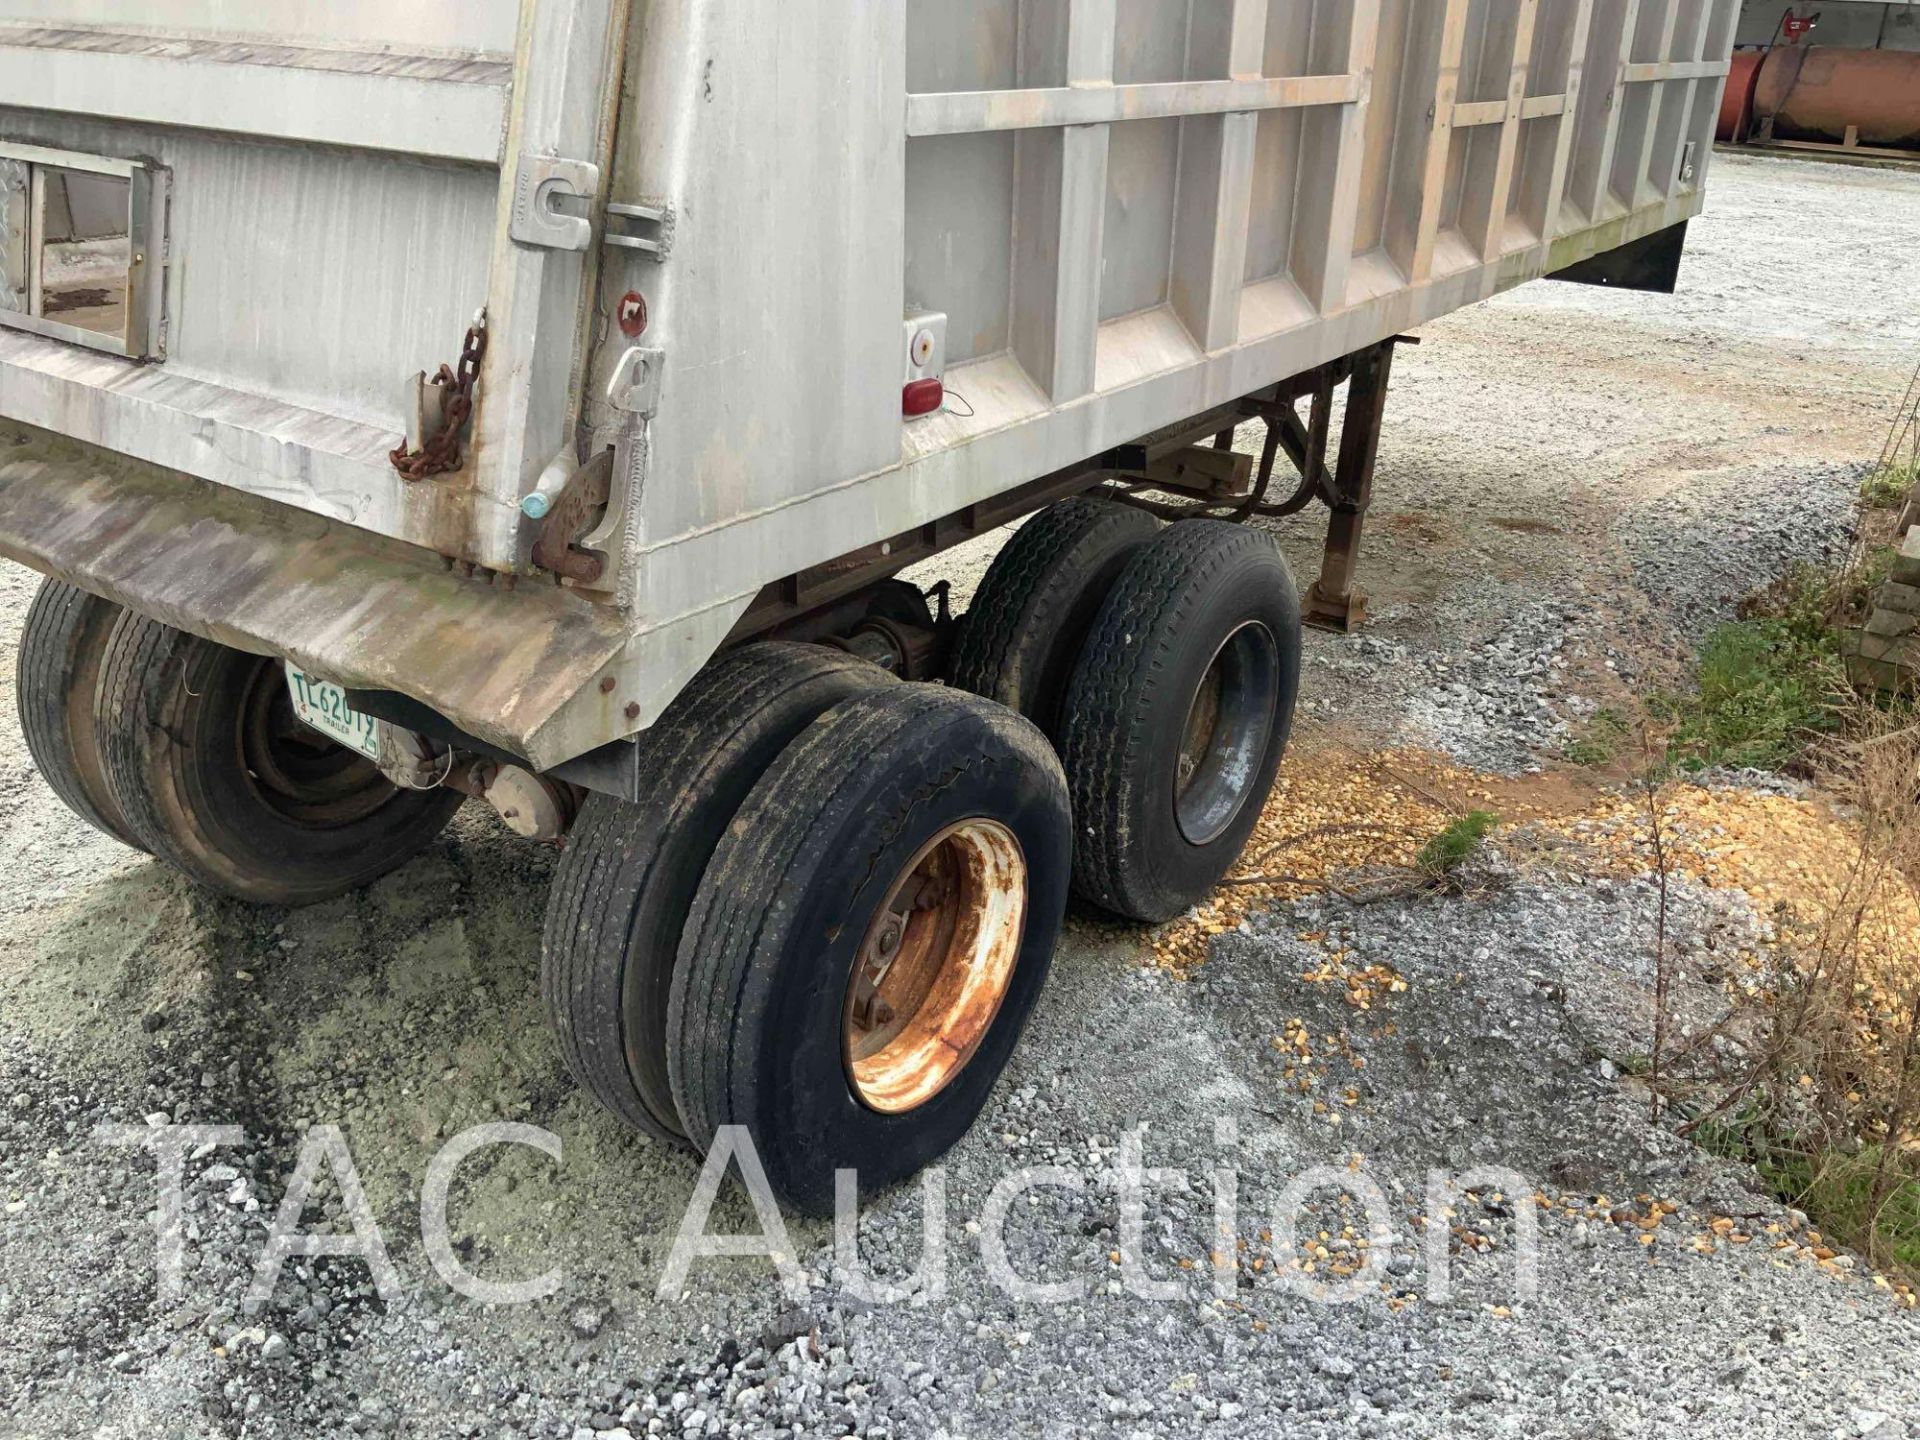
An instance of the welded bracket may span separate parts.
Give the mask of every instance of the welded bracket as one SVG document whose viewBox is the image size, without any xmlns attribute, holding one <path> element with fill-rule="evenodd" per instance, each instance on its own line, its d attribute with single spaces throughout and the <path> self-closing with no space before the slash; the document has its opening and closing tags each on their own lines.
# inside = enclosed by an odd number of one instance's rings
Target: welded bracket
<svg viewBox="0 0 1920 1440">
<path fill-rule="evenodd" d="M 632 347 L 621 356 L 608 383 L 606 400 L 612 408 L 630 416 L 647 419 L 658 413 L 664 376 L 665 351 L 657 348 Z"/>
<path fill-rule="evenodd" d="M 548 509 L 533 548 L 533 561 L 545 570 L 581 585 L 593 586 L 605 576 L 609 558 L 603 553 L 582 548 L 579 542 L 597 527 L 611 504 L 616 452 L 608 449 L 597 455 L 572 476 Z"/>
<path fill-rule="evenodd" d="M 514 242 L 527 247 L 579 252 L 590 249 L 593 239 L 593 224 L 588 215 L 561 208 L 575 202 L 584 210 L 595 202 L 600 187 L 600 168 L 592 163 L 537 155 L 522 155 L 517 168 L 510 234 Z"/>
<path fill-rule="evenodd" d="M 1204 517 L 1234 523 L 1289 518 L 1318 500 L 1331 514 L 1321 573 L 1305 599 L 1303 620 L 1318 627 L 1350 632 L 1367 618 L 1367 598 L 1354 584 L 1365 517 L 1370 506 L 1394 351 L 1400 345 L 1419 345 L 1418 337 L 1400 335 L 1315 369 L 1101 457 L 1097 465 L 1111 483 L 1101 492 L 1112 501 L 1142 509 L 1170 522 Z M 1251 418 L 1267 426 L 1266 444 L 1258 460 L 1233 450 L 1238 424 Z M 1328 465 L 1336 386 L 1350 381 L 1337 465 Z M 1301 482 L 1289 498 L 1270 501 L 1269 493 L 1282 452 L 1298 472 Z M 1143 491 L 1168 493 L 1204 503 L 1169 505 L 1147 498 Z M 1308 421 L 1303 422 L 1296 407 L 1302 398 L 1311 401 Z M 1198 442 L 1209 437 L 1213 448 L 1203 449 Z"/>
<path fill-rule="evenodd" d="M 636 252 L 656 262 L 664 262 L 671 249 L 674 216 L 671 208 L 664 204 L 636 204 L 610 203 L 606 208 L 607 222 L 604 243 L 609 246 Z"/>
</svg>

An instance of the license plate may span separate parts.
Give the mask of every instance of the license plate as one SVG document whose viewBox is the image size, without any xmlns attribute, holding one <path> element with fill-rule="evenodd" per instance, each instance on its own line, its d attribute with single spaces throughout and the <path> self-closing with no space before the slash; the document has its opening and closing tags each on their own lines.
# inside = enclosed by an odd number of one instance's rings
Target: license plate
<svg viewBox="0 0 1920 1440">
<path fill-rule="evenodd" d="M 289 688 L 296 716 L 306 726 L 367 758 L 378 761 L 381 753 L 380 721 L 352 708 L 342 687 L 310 675 L 290 664 L 286 668 Z"/>
</svg>

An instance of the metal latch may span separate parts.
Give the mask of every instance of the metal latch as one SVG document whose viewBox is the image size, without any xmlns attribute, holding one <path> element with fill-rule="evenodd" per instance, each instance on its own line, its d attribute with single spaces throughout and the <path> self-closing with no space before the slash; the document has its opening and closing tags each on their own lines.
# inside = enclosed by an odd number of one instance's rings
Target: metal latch
<svg viewBox="0 0 1920 1440">
<path fill-rule="evenodd" d="M 607 225 L 604 239 L 607 245 L 639 252 L 657 261 L 665 261 L 670 245 L 673 212 L 663 205 L 613 203 L 607 206 Z"/>
<path fill-rule="evenodd" d="M 528 247 L 580 252 L 592 246 L 593 224 L 587 213 L 573 213 L 560 207 L 567 201 L 579 202 L 583 212 L 598 197 L 601 169 L 592 163 L 547 156 L 522 155 L 517 172 L 510 236 L 515 242 Z"/>
<path fill-rule="evenodd" d="M 1697 171 L 1697 161 L 1698 141 L 1688 141 L 1683 148 L 1679 172 L 1679 182 L 1685 186 L 1695 183 Z"/>
<path fill-rule="evenodd" d="M 664 350 L 635 347 L 627 350 L 620 359 L 608 384 L 607 401 L 613 408 L 626 414 L 642 418 L 651 418 L 658 412 L 664 369 Z"/>
<path fill-rule="evenodd" d="M 616 452 L 610 449 L 601 452 L 574 474 L 555 499 L 549 503 L 532 552 L 535 563 L 552 573 L 585 585 L 595 584 L 607 573 L 607 555 L 578 547 L 580 542 L 599 524 L 611 502 Z"/>
</svg>

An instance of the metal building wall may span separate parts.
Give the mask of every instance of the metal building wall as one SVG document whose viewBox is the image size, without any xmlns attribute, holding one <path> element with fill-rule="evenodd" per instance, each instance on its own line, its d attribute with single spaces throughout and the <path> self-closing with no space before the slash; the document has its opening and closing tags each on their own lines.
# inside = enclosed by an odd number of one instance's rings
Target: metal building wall
<svg viewBox="0 0 1920 1440">
<path fill-rule="evenodd" d="M 1920 4 L 1905 0 L 1900 3 L 1862 3 L 1858 0 L 1746 0 L 1736 36 L 1736 45 L 1743 47 L 1767 46 L 1776 36 L 1782 16 L 1792 7 L 1803 16 L 1817 9 L 1821 21 L 1810 42 L 1827 47 L 1920 51 Z"/>
</svg>

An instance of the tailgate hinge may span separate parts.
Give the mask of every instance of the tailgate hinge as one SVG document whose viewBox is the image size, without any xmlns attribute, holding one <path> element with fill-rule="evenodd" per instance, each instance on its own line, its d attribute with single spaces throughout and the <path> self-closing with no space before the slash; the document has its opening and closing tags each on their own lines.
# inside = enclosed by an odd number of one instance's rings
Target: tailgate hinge
<svg viewBox="0 0 1920 1440">
<path fill-rule="evenodd" d="M 671 247 L 674 215 L 671 207 L 663 203 L 644 203 L 630 204 L 614 203 L 607 205 L 606 245 L 637 252 L 657 262 L 665 262 Z"/>
</svg>

